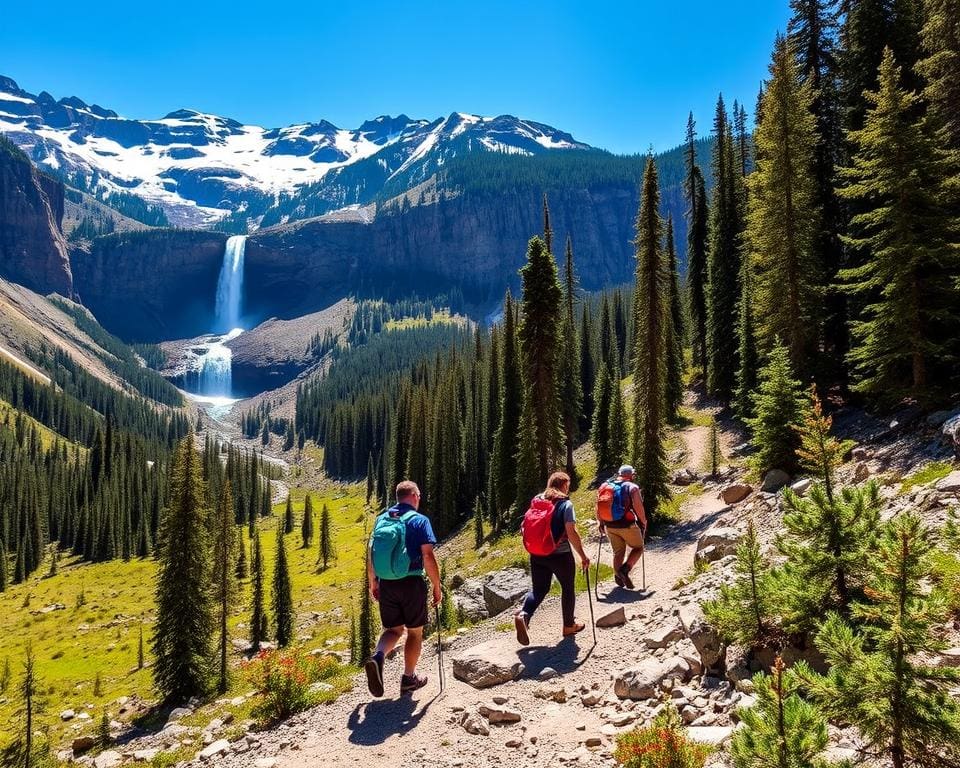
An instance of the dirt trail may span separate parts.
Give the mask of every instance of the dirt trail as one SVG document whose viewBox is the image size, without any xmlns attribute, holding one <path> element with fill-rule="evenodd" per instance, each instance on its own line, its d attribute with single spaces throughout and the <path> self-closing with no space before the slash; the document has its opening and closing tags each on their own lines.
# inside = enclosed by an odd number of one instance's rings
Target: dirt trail
<svg viewBox="0 0 960 768">
<path fill-rule="evenodd" d="M 611 582 L 601 584 L 593 606 L 597 617 L 623 604 L 630 622 L 618 628 L 597 631 L 598 643 L 594 649 L 590 627 L 574 639 L 560 640 L 559 598 L 548 597 L 530 625 L 531 645 L 521 650 L 511 631 L 504 631 L 507 613 L 474 627 L 445 653 L 446 689 L 440 695 L 435 646 L 426 648 L 420 669 L 431 677 L 427 686 L 413 696 L 398 697 L 400 658 L 388 660 L 385 671 L 386 697 L 371 701 L 363 676 L 357 677 L 355 689 L 332 704 L 300 714 L 276 730 L 264 734 L 256 752 L 230 756 L 222 765 L 254 766 L 258 758 L 276 758 L 275 768 L 318 766 L 500 766 L 513 763 L 528 766 L 555 766 L 559 758 L 569 759 L 587 738 L 601 736 L 604 747 L 588 754 L 581 748 L 577 765 L 611 765 L 612 737 L 602 734 L 601 707 L 585 708 L 574 694 L 580 686 L 610 688 L 612 673 L 649 655 L 638 641 L 647 631 L 646 619 L 668 618 L 675 606 L 674 584 L 691 570 L 697 539 L 727 508 L 710 493 L 692 498 L 683 506 L 684 521 L 671 527 L 667 535 L 649 541 L 646 556 L 647 592 L 631 592 L 617 587 Z M 481 692 L 453 678 L 450 655 L 496 637 L 506 648 L 515 649 L 525 668 L 522 679 Z M 523 716 L 520 724 L 507 727 L 490 726 L 490 736 L 471 736 L 455 721 L 460 710 L 491 701 L 494 696 L 508 697 Z M 708 429 L 694 426 L 683 431 L 690 466 L 698 466 L 705 453 Z M 535 697 L 534 692 L 545 685 L 563 686 L 573 699 L 562 705 Z M 586 594 L 578 595 L 578 618 L 590 622 Z M 538 682 L 537 677 L 548 666 L 560 674 L 548 683 Z M 634 574 L 639 588 L 640 567 Z"/>
</svg>

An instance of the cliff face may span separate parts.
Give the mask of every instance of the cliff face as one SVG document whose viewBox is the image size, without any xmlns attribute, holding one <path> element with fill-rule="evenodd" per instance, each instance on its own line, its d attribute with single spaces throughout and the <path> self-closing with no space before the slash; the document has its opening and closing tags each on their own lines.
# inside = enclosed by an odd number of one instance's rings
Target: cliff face
<svg viewBox="0 0 960 768">
<path fill-rule="evenodd" d="M 269 317 L 292 318 L 326 307 L 348 294 L 395 296 L 412 293 L 431 296 L 457 287 L 474 315 L 483 316 L 501 300 L 506 287 L 516 288 L 529 237 L 542 232 L 542 191 L 530 189 L 508 195 L 462 196 L 411 207 L 389 206 L 370 219 L 310 220 L 258 231 L 248 238 L 245 256 L 244 312 L 247 328 Z M 125 338 L 152 340 L 192 337 L 210 331 L 217 277 L 222 262 L 225 236 L 217 233 L 163 230 L 115 235 L 96 239 L 89 252 L 78 252 L 73 259 L 77 294 L 104 325 Z M 637 207 L 636 190 L 627 187 L 586 190 L 549 191 L 555 255 L 562 261 L 567 232 L 572 235 L 578 278 L 587 291 L 631 279 L 633 267 L 633 222 Z"/>
<path fill-rule="evenodd" d="M 57 292 L 69 298 L 73 295 L 71 267 L 66 244 L 61 228 L 64 206 L 64 189 L 61 183 L 37 172 L 23 153 L 4 142 L 0 147 L 0 275 L 41 293 Z"/>
<path fill-rule="evenodd" d="M 177 230 L 151 230 L 114 234 L 95 239 L 88 250 L 76 250 L 72 253 L 76 295 L 107 329 L 128 340 L 156 340 L 193 337 L 209 331 L 212 323 L 214 298 L 227 235 L 212 232 Z"/>
</svg>

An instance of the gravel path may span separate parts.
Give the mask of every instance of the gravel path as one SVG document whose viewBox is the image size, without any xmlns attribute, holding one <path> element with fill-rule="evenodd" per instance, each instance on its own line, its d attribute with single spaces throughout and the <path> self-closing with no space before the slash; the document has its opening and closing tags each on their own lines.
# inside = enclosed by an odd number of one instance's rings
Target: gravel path
<svg viewBox="0 0 960 768">
<path fill-rule="evenodd" d="M 559 762 L 573 762 L 577 765 L 612 765 L 613 737 L 601 716 L 604 705 L 585 707 L 575 693 L 580 689 L 609 690 L 613 673 L 651 655 L 639 641 L 645 634 L 671 620 L 679 599 L 672 586 L 691 570 L 698 537 L 728 508 L 709 494 L 693 498 L 684 506 L 684 521 L 648 543 L 646 566 L 647 592 L 630 592 L 605 582 L 593 604 L 597 616 L 624 605 L 628 621 L 623 627 L 597 630 L 596 648 L 589 628 L 574 639 L 560 640 L 559 598 L 547 598 L 531 625 L 531 646 L 521 650 L 511 632 L 502 628 L 511 615 L 504 614 L 472 628 L 445 653 L 446 689 L 438 691 L 436 647 L 426 649 L 420 669 L 431 677 L 427 686 L 412 696 L 398 697 L 400 659 L 389 660 L 385 668 L 386 696 L 376 701 L 369 698 L 364 677 L 358 677 L 354 689 L 332 704 L 305 712 L 272 731 L 260 734 L 260 744 L 248 753 L 226 757 L 217 765 L 298 768 L 305 766 L 501 766 L 505 765 L 554 766 Z M 507 648 L 515 648 L 526 669 L 520 679 L 482 692 L 454 679 L 449 655 L 495 637 Z M 508 726 L 490 726 L 490 736 L 469 735 L 459 723 L 459 713 L 480 704 L 491 704 L 495 695 L 510 698 L 509 706 L 521 712 L 522 722 Z M 708 429 L 693 426 L 682 432 L 692 465 L 705 454 Z M 571 699 L 562 704 L 534 696 L 535 690 L 563 688 Z M 578 617 L 589 620 L 586 593 L 578 596 Z M 558 677 L 545 683 L 537 677 L 547 666 L 557 671 Z M 600 747 L 589 751 L 583 746 L 589 738 L 601 738 Z"/>
</svg>

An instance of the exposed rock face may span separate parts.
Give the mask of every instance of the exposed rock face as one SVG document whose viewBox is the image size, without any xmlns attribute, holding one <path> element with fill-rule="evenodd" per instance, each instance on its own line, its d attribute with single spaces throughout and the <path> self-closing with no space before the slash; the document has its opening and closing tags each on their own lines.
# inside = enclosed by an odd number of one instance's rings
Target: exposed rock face
<svg viewBox="0 0 960 768">
<path fill-rule="evenodd" d="M 73 283 L 67 247 L 61 229 L 64 207 L 64 189 L 61 183 L 36 171 L 25 154 L 5 143 L 0 143 L 0 275 L 41 293 L 56 292 L 69 298 L 73 297 Z"/>
<path fill-rule="evenodd" d="M 511 608 L 522 597 L 528 592 L 530 585 L 530 579 L 522 569 L 516 568 L 509 568 L 495 573 L 484 583 L 483 594 L 487 610 L 488 616 L 494 616 Z"/>
</svg>

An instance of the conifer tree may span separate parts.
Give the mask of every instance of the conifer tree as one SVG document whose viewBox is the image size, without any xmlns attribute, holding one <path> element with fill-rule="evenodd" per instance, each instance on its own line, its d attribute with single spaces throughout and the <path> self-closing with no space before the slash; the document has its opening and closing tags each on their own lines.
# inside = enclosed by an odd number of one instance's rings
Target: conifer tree
<svg viewBox="0 0 960 768">
<path fill-rule="evenodd" d="M 960 681 L 960 670 L 926 665 L 924 657 L 945 647 L 934 628 L 943 622 L 945 614 L 942 598 L 924 587 L 931 575 L 930 555 L 933 548 L 930 532 L 914 512 L 901 514 L 885 524 L 865 591 L 870 601 L 854 604 L 853 617 L 861 627 L 858 631 L 835 613 L 829 615 L 816 637 L 817 647 L 824 653 L 831 672 L 822 677 L 800 667 L 814 695 L 830 717 L 855 723 L 868 742 L 890 759 L 895 768 L 911 765 L 954 767 L 960 759 L 960 703 L 949 689 Z"/>
<path fill-rule="evenodd" d="M 672 218 L 668 217 L 666 235 L 667 286 L 669 290 L 667 333 L 666 347 L 668 358 L 666 366 L 665 400 L 667 418 L 671 420 L 678 416 L 683 397 L 684 341 L 685 333 L 676 254 Z"/>
<path fill-rule="evenodd" d="M 758 647 L 773 639 L 774 627 L 771 618 L 773 598 L 768 560 L 762 555 L 753 520 L 749 520 L 745 537 L 737 547 L 737 558 L 734 568 L 738 578 L 731 584 L 722 585 L 719 597 L 715 600 L 703 604 L 704 613 L 726 643 L 737 643 L 750 647 Z"/>
<path fill-rule="evenodd" d="M 595 404 L 593 423 L 591 434 L 591 443 L 596 457 L 598 477 L 603 476 L 612 470 L 615 459 L 612 454 L 610 433 L 611 421 L 612 390 L 615 385 L 619 385 L 619 379 L 615 384 L 609 367 L 605 366 L 600 369 L 597 377 L 593 396 Z"/>
<path fill-rule="evenodd" d="M 687 289 L 691 326 L 690 331 L 693 362 L 706 373 L 707 367 L 707 324 L 708 320 L 707 299 L 708 262 L 707 257 L 708 231 L 708 203 L 702 171 L 696 161 L 695 124 L 692 111 L 688 118 L 686 142 L 686 163 L 687 173 L 685 184 L 688 223 L 687 238 Z"/>
<path fill-rule="evenodd" d="M 808 370 L 819 337 L 818 328 L 822 319 L 821 280 L 821 263 L 816 250 L 819 230 L 814 167 L 816 140 L 816 121 L 812 111 L 814 94 L 811 85 L 802 81 L 795 57 L 786 38 L 778 36 L 775 43 L 764 99 L 763 115 L 756 132 L 757 166 L 749 181 L 750 205 L 747 220 L 747 232 L 752 270 L 752 292 L 757 335 L 762 353 L 768 351 L 777 337 L 786 344 L 795 370 Z"/>
<path fill-rule="evenodd" d="M 659 212 L 660 197 L 657 170 L 653 157 L 648 157 L 642 187 L 642 198 L 637 218 L 635 244 L 637 263 L 635 280 L 633 369 L 634 383 L 634 419 L 632 451 L 636 470 L 636 482 L 642 487 L 647 514 L 655 514 L 659 504 L 669 498 L 668 475 L 664 443 L 668 343 L 669 303 L 668 277 L 662 249 L 662 222 Z"/>
<path fill-rule="evenodd" d="M 294 612 L 290 576 L 288 566 L 283 529 L 278 526 L 276 546 L 276 555 L 272 585 L 272 606 L 276 632 L 275 636 L 278 646 L 282 648 L 287 646 L 293 640 L 294 622 Z"/>
<path fill-rule="evenodd" d="M 576 280 L 574 270 L 572 244 L 568 236 L 566 243 L 563 293 L 564 303 L 564 312 L 561 322 L 561 345 L 558 351 L 559 357 L 558 388 L 566 454 L 566 472 L 572 479 L 572 487 L 575 487 L 576 469 L 573 457 L 575 445 L 579 436 L 579 420 L 583 406 L 583 391 L 581 385 L 580 361 L 577 353 L 579 348 L 574 312 L 576 296 Z"/>
<path fill-rule="evenodd" d="M 849 136 L 856 149 L 851 166 L 840 171 L 846 184 L 838 193 L 861 210 L 851 219 L 851 236 L 844 239 L 850 246 L 870 254 L 862 264 L 843 270 L 840 275 L 848 290 L 864 302 L 863 315 L 850 326 L 854 339 L 848 359 L 855 368 L 856 390 L 892 400 L 908 395 L 928 401 L 937 379 L 949 378 L 956 353 L 954 341 L 960 324 L 960 293 L 955 282 L 958 272 L 957 223 L 943 203 L 942 184 L 946 174 L 944 163 L 924 125 L 912 117 L 919 98 L 900 87 L 900 70 L 888 48 L 880 66 L 878 91 L 867 93 L 869 107 L 863 129 Z"/>
<path fill-rule="evenodd" d="M 583 394 L 583 406 L 581 410 L 579 426 L 581 435 L 588 435 L 592 424 L 594 409 L 593 391 L 597 374 L 597 367 L 594 352 L 594 331 L 588 306 L 584 303 L 582 310 L 579 334 L 578 338 L 580 367 L 581 390 Z"/>
<path fill-rule="evenodd" d="M 488 493 L 490 516 L 496 530 L 500 529 L 503 514 L 513 505 L 517 498 L 515 457 L 517 452 L 517 437 L 519 429 L 521 405 L 523 397 L 517 343 L 514 303 L 508 289 L 505 297 L 502 342 L 500 409 L 500 420 L 494 440 L 493 455 L 491 459 L 490 487 Z"/>
<path fill-rule="evenodd" d="M 521 321 L 519 329 L 520 354 L 524 375 L 524 406 L 530 409 L 532 428 L 529 433 L 533 440 L 537 458 L 538 475 L 544 479 L 558 465 L 562 452 L 561 411 L 559 396 L 559 378 L 562 340 L 563 294 L 553 257 L 539 236 L 529 241 L 526 264 L 520 270 L 522 284 Z"/>
<path fill-rule="evenodd" d="M 752 396 L 754 415 L 747 423 L 751 431 L 751 443 L 756 450 L 750 461 L 756 471 L 762 474 L 774 468 L 792 472 L 796 465 L 795 451 L 799 444 L 796 428 L 800 421 L 802 413 L 802 396 L 800 382 L 794 379 L 787 348 L 777 340 L 760 372 L 760 383 L 758 391 Z"/>
<path fill-rule="evenodd" d="M 752 396 L 757 387 L 759 362 L 753 316 L 753 304 L 754 296 L 750 254 L 746 253 L 743 258 L 741 272 L 741 297 L 737 331 L 739 343 L 737 382 L 734 398 L 734 411 L 740 419 L 745 420 L 753 416 L 753 407 Z"/>
<path fill-rule="evenodd" d="M 478 550 L 482 547 L 485 539 L 483 524 L 483 509 L 479 496 L 475 503 L 473 515 L 475 548 Z"/>
<path fill-rule="evenodd" d="M 314 533 L 314 519 L 311 495 L 308 493 L 305 498 L 303 519 L 301 525 L 301 536 L 303 548 L 309 548 L 312 542 Z"/>
<path fill-rule="evenodd" d="M 209 594 L 210 572 L 209 518 L 199 456 L 194 449 L 192 436 L 188 436 L 178 445 L 171 470 L 169 505 L 162 518 L 157 548 L 158 567 L 155 585 L 156 603 L 156 621 L 152 644 L 154 658 L 153 673 L 156 686 L 166 699 L 181 700 L 203 693 L 207 686 L 209 667 L 209 645 L 213 628 L 213 619 Z"/>
<path fill-rule="evenodd" d="M 293 532 L 295 523 L 293 505 L 292 500 L 292 496 L 288 493 L 283 521 L 283 530 L 284 534 L 289 534 Z"/>
<path fill-rule="evenodd" d="M 247 559 L 246 548 L 243 537 L 242 528 L 237 528 L 235 534 L 237 551 L 235 576 L 238 581 L 245 580 L 249 575 L 248 563 Z"/>
<path fill-rule="evenodd" d="M 611 377 L 610 386 L 611 392 L 608 433 L 609 437 L 609 451 L 610 459 L 609 464 L 611 471 L 615 471 L 617 467 L 626 461 L 629 454 L 629 421 L 626 409 L 621 382 Z"/>
<path fill-rule="evenodd" d="M 264 570 L 263 555 L 260 540 L 260 533 L 258 528 L 254 533 L 253 540 L 253 553 L 251 559 L 251 588 L 252 586 L 250 629 L 250 646 L 253 652 L 258 652 L 263 641 L 267 639 L 268 633 L 268 621 L 265 609 Z"/>
<path fill-rule="evenodd" d="M 218 675 L 218 693 L 226 692 L 228 684 L 228 652 L 229 648 L 228 619 L 237 595 L 236 568 L 236 538 L 234 532 L 235 519 L 232 493 L 230 483 L 225 481 L 220 492 L 212 525 L 213 545 L 213 563 L 211 587 L 211 597 L 216 615 L 218 634 L 219 666 Z"/>
<path fill-rule="evenodd" d="M 106 709 L 104 708 L 101 715 L 97 730 L 97 739 L 99 746 L 106 748 L 111 743 L 110 720 Z"/>
<path fill-rule="evenodd" d="M 319 555 L 322 562 L 323 571 L 327 569 L 330 561 L 336 557 L 336 553 L 332 535 L 330 513 L 326 504 L 324 504 L 321 511 L 320 522 Z"/>
<path fill-rule="evenodd" d="M 792 670 L 787 670 L 781 656 L 777 657 L 770 675 L 759 673 L 753 677 L 756 705 L 738 709 L 738 717 L 744 724 L 735 731 L 730 748 L 734 768 L 815 768 L 820 765 L 818 758 L 826 747 L 829 739 L 826 720 L 817 708 L 801 697 L 802 681 Z"/>
<path fill-rule="evenodd" d="M 512 522 L 518 521 L 527 509 L 531 500 L 542 488 L 546 480 L 539 470 L 534 417 L 534 407 L 530 400 L 531 394 L 527 393 L 523 400 L 518 438 L 518 452 L 515 458 L 517 495 L 515 499 Z"/>
</svg>

